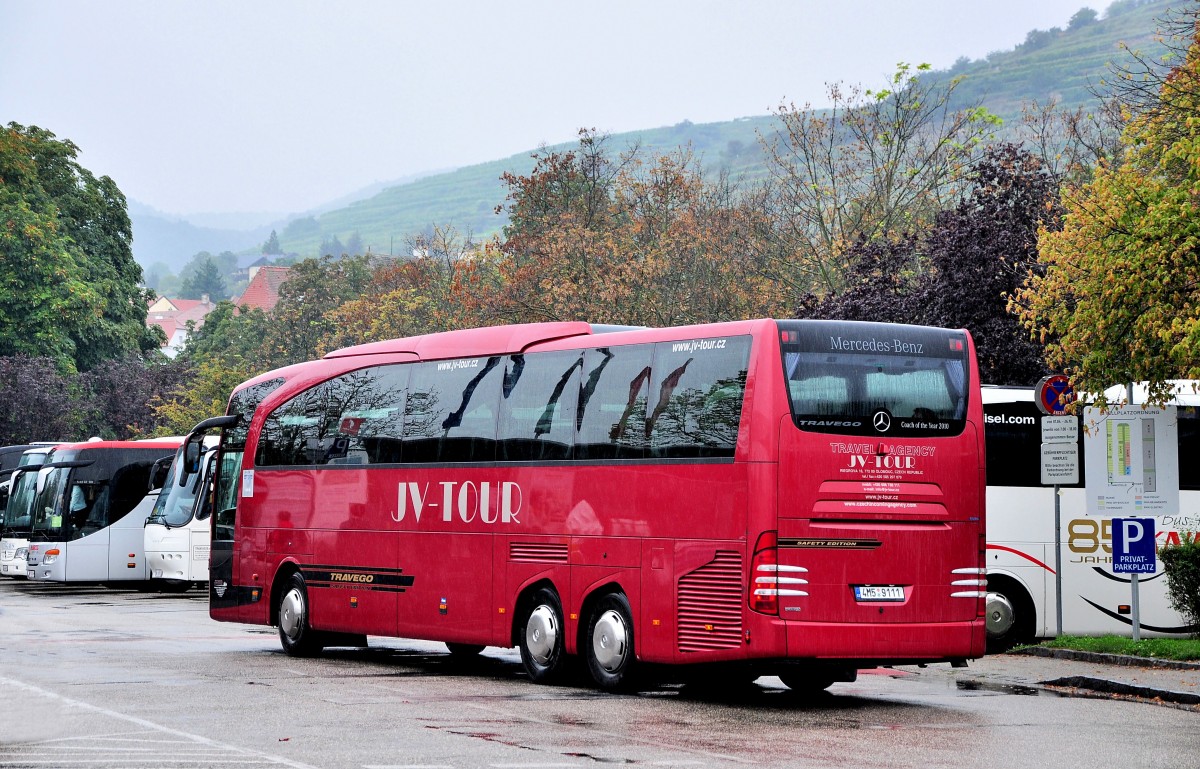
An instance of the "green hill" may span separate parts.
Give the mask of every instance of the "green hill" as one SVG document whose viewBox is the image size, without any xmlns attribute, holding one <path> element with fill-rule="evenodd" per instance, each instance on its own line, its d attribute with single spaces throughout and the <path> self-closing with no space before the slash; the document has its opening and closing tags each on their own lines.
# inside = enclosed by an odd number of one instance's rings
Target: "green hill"
<svg viewBox="0 0 1200 769">
<path fill-rule="evenodd" d="M 1117 0 L 1100 19 L 1082 10 L 1066 29 L 1033 30 L 1015 50 L 991 53 L 983 60 L 960 59 L 951 69 L 932 73 L 937 78 L 963 77 L 956 96 L 965 103 L 979 101 L 1010 123 L 1019 117 L 1022 104 L 1034 100 L 1044 103 L 1054 97 L 1068 107 L 1086 107 L 1097 103 L 1092 91 L 1110 76 L 1109 64 L 1126 60 L 1121 43 L 1154 59 L 1165 49 L 1155 38 L 1157 22 L 1182 0 Z M 499 231 L 504 222 L 494 209 L 503 203 L 506 191 L 499 178 L 507 171 L 526 175 L 532 168 L 531 151 L 491 162 L 467 167 L 387 189 L 370 198 L 317 216 L 294 221 L 279 235 L 285 251 L 315 256 L 323 238 L 335 236 L 345 243 L 356 232 L 374 253 L 401 253 L 406 238 L 436 225 L 448 225 L 479 238 Z M 717 123 L 695 124 L 686 121 L 673 126 L 612 135 L 609 144 L 615 151 L 639 143 L 646 158 L 667 153 L 688 144 L 709 170 L 727 169 L 736 176 L 760 177 L 765 169 L 758 135 L 770 135 L 776 130 L 776 120 L 771 114 Z"/>
</svg>

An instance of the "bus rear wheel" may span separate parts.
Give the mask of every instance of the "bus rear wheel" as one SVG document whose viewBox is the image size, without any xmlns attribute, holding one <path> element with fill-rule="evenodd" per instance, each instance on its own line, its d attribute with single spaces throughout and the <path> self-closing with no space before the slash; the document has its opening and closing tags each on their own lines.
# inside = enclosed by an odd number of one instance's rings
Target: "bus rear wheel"
<svg viewBox="0 0 1200 769">
<path fill-rule="evenodd" d="M 287 655 L 295 657 L 307 657 L 319 654 L 324 649 L 324 642 L 319 632 L 312 629 L 309 623 L 309 605 L 306 586 L 303 577 L 298 573 L 292 573 L 280 594 L 278 609 L 278 627 L 281 644 Z"/>
<path fill-rule="evenodd" d="M 484 650 L 485 646 L 480 644 L 472 644 L 452 642 L 446 642 L 447 649 L 451 656 L 458 658 L 471 658 L 477 656 Z"/>
<path fill-rule="evenodd" d="M 857 680 L 857 670 L 853 668 L 845 668 L 825 666 L 813 666 L 809 667 L 799 667 L 778 671 L 778 677 L 790 689 L 801 694 L 815 694 L 829 688 L 833 683 L 844 682 L 853 682 Z"/>
<path fill-rule="evenodd" d="M 613 593 L 606 596 L 599 601 L 592 611 L 585 639 L 585 654 L 589 671 L 596 684 L 602 689 L 610 691 L 620 691 L 632 689 L 635 684 L 634 674 L 636 665 L 632 612 L 627 597 L 620 593 Z"/>
<path fill-rule="evenodd" d="M 523 626 L 519 633 L 519 647 L 524 667 L 531 680 L 537 683 L 551 683 L 561 679 L 566 665 L 565 642 L 563 631 L 563 613 L 560 600 L 556 592 L 549 588 L 541 588 L 534 593 L 527 605 L 528 609 Z"/>
</svg>

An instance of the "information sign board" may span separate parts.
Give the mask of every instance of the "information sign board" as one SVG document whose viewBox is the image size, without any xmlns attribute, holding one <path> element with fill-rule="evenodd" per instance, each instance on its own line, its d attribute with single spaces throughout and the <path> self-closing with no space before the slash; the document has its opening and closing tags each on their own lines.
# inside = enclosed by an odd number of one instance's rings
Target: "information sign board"
<svg viewBox="0 0 1200 769">
<path fill-rule="evenodd" d="M 1073 415 L 1063 415 L 1061 416 L 1044 416 L 1041 420 L 1042 443 L 1077 443 L 1079 431 L 1077 417 Z"/>
<path fill-rule="evenodd" d="M 1073 485 L 1079 483 L 1079 448 L 1077 443 L 1042 443 L 1041 448 L 1041 484 L 1046 485 Z"/>
<path fill-rule="evenodd" d="M 1104 410 L 1091 407 L 1085 408 L 1084 423 L 1087 428 L 1084 440 L 1086 458 L 1085 475 L 1088 514 L 1107 517 L 1138 515 L 1175 515 L 1179 513 L 1179 472 L 1177 412 L 1174 406 L 1159 408 L 1127 406 Z"/>
</svg>

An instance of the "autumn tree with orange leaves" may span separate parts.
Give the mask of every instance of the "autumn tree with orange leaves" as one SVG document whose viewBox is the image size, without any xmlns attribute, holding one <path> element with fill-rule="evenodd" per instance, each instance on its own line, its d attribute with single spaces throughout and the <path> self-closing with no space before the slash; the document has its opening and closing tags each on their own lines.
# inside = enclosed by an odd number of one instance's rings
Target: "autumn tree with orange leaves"
<svg viewBox="0 0 1200 769">
<path fill-rule="evenodd" d="M 1039 262 L 1044 272 L 1032 272 L 1011 305 L 1038 340 L 1045 344 L 1048 363 L 1071 376 L 1077 388 L 1097 393 L 1114 384 L 1148 379 L 1151 399 L 1160 403 L 1167 395 L 1167 379 L 1200 377 L 1200 117 L 1200 36 L 1195 25 L 1185 60 L 1162 79 L 1157 101 L 1142 112 L 1132 116 L 1123 133 L 1124 153 L 1115 163 L 1100 163 L 1091 181 L 1063 192 L 1066 213 L 1061 231 L 1043 231 L 1039 238 Z"/>
<path fill-rule="evenodd" d="M 595 322 L 661 326 L 770 315 L 785 305 L 764 273 L 762 256 L 769 229 L 758 208 L 740 197 L 727 179 L 706 180 L 697 162 L 686 150 L 658 158 L 647 168 L 636 148 L 615 155 L 608 150 L 605 138 L 585 130 L 575 151 L 540 153 L 530 176 L 506 175 L 509 222 L 502 241 L 493 245 L 473 281 L 493 287 L 495 301 L 489 309 L 496 323 L 575 319 Z M 479 299 L 492 296 L 488 290 L 476 290 Z"/>
</svg>

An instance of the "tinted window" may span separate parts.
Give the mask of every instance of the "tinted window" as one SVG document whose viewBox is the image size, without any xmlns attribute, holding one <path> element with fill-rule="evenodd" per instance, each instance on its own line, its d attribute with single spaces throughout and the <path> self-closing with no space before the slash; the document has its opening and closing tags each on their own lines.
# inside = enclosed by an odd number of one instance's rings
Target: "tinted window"
<svg viewBox="0 0 1200 769">
<path fill-rule="evenodd" d="M 653 345 L 630 345 L 589 350 L 584 353 L 584 369 L 581 383 L 575 452 L 575 459 L 620 459 L 643 458 L 647 444 L 646 409 L 650 385 Z"/>
<path fill-rule="evenodd" d="M 693 457 L 734 456 L 746 380 L 750 346 L 750 337 L 734 337 L 658 343 L 655 347 L 654 370 L 650 392 L 650 412 L 648 416 L 651 457 Z"/>
<path fill-rule="evenodd" d="M 1025 401 L 984 404 L 985 427 L 987 486 L 1008 486 L 1041 487 L 1041 414 L 1034 403 Z M 1084 454 L 1082 441 L 1080 441 L 1080 483 L 1075 487 L 1082 487 Z"/>
<path fill-rule="evenodd" d="M 223 431 L 222 444 L 228 448 L 244 448 L 245 442 L 254 412 L 258 405 L 268 395 L 283 384 L 285 380 L 281 378 L 276 378 L 236 391 L 231 397 L 227 413 L 229 415 L 240 415 L 241 419 L 234 427 Z"/>
<path fill-rule="evenodd" d="M 966 335 L 962 332 L 914 326 L 818 321 L 780 322 L 781 350 L 794 420 L 801 429 L 822 432 L 896 437 L 945 436 L 960 434 L 964 428 L 968 402 L 969 366 Z"/>
<path fill-rule="evenodd" d="M 279 406 L 264 420 L 255 463 L 260 466 L 388 463 L 401 461 L 401 434 L 408 367 L 396 365 L 363 369 L 345 374 L 305 390 Z"/>
<path fill-rule="evenodd" d="M 410 364 L 411 377 L 404 421 L 404 463 L 422 463 L 494 461 L 495 455 L 497 412 L 505 369 L 500 356 Z"/>
<path fill-rule="evenodd" d="M 1180 490 L 1200 490 L 1200 475 L 1191 470 L 1200 466 L 1200 407 L 1177 407 L 1179 447 L 1178 451 Z"/>
<path fill-rule="evenodd" d="M 506 360 L 500 404 L 498 459 L 511 461 L 534 460 L 563 460 L 571 458 L 575 427 L 580 377 L 583 360 L 580 352 L 561 352 L 511 356 Z"/>
</svg>

